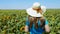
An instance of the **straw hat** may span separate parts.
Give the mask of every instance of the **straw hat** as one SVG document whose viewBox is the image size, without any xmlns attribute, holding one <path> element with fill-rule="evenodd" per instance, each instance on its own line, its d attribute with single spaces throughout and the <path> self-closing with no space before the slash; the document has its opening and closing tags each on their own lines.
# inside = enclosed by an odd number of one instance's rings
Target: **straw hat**
<svg viewBox="0 0 60 34">
<path fill-rule="evenodd" d="M 32 7 L 32 8 L 37 9 L 41 7 L 39 6 L 41 6 L 39 2 L 35 2 Z"/>
<path fill-rule="evenodd" d="M 46 7 L 45 6 L 41 6 L 41 9 L 44 13 L 46 11 Z"/>
</svg>

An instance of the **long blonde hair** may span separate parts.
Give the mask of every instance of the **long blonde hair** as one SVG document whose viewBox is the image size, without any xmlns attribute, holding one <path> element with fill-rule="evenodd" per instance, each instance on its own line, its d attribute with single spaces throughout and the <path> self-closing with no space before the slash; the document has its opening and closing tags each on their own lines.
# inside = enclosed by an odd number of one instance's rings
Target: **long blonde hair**
<svg viewBox="0 0 60 34">
<path fill-rule="evenodd" d="M 33 22 L 30 22 L 29 28 L 31 28 L 34 23 L 35 25 L 36 30 L 38 27 L 38 21 L 39 17 L 35 17 L 37 18 L 35 19 L 33 24 Z M 40 20 L 41 22 L 40 27 L 44 27 L 45 23 L 45 21 L 44 20 Z"/>
</svg>

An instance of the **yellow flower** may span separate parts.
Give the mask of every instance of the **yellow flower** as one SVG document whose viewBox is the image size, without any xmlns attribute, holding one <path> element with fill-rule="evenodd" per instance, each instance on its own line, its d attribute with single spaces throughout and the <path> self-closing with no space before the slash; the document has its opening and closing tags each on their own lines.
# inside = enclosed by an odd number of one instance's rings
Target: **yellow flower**
<svg viewBox="0 0 60 34">
<path fill-rule="evenodd" d="M 20 31 L 24 31 L 25 30 L 25 26 L 24 26 L 20 28 Z"/>
<path fill-rule="evenodd" d="M 10 16 L 7 16 L 7 19 L 10 19 Z"/>
<path fill-rule="evenodd" d="M 18 22 L 18 20 L 15 21 Z"/>
</svg>

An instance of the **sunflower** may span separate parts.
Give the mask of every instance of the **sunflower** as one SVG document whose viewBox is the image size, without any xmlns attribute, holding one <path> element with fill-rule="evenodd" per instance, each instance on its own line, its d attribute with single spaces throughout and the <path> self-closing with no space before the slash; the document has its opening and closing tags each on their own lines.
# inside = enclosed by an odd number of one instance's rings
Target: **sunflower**
<svg viewBox="0 0 60 34">
<path fill-rule="evenodd" d="M 25 26 L 24 26 L 20 28 L 20 31 L 24 31 L 25 30 Z"/>
<path fill-rule="evenodd" d="M 10 16 L 7 16 L 7 19 L 10 19 Z"/>
<path fill-rule="evenodd" d="M 20 21 L 16 20 L 14 21 L 18 22 Z"/>
</svg>

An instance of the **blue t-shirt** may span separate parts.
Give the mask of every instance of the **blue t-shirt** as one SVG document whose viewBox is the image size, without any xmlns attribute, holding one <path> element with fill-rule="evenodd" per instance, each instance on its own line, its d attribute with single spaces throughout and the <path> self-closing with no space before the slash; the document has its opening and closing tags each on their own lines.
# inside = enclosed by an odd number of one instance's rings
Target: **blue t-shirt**
<svg viewBox="0 0 60 34">
<path fill-rule="evenodd" d="M 39 34 L 38 33 L 40 34 L 44 32 L 44 30 L 43 29 L 39 27 L 40 28 L 36 29 L 34 24 L 33 23 L 32 27 L 29 32 L 32 34 L 33 33 Z M 26 22 L 26 26 L 29 26 L 30 24 L 30 23 L 27 18 Z M 48 25 L 48 21 L 46 19 L 45 24 L 46 25 Z M 40 24 L 40 19 L 38 22 L 38 27 Z"/>
</svg>

